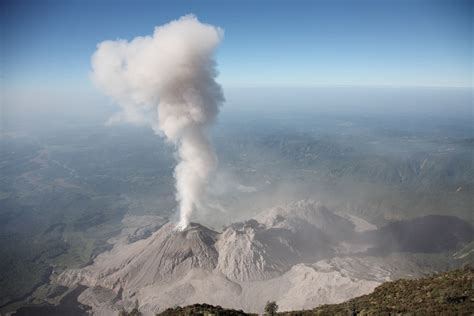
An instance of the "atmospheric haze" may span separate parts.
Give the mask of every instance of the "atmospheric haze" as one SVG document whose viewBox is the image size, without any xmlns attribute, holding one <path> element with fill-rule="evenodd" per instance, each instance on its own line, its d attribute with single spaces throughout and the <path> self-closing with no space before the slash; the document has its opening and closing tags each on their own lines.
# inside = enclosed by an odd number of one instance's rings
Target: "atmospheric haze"
<svg viewBox="0 0 474 316">
<path fill-rule="evenodd" d="M 179 203 L 180 213 L 180 220 L 177 227 L 181 229 L 187 228 L 192 210 L 200 207 L 210 173 L 215 169 L 217 162 L 216 156 L 207 136 L 206 130 L 215 119 L 224 100 L 222 89 L 215 80 L 217 74 L 214 53 L 223 36 L 223 29 L 202 23 L 193 15 L 187 15 L 165 25 L 156 27 L 152 36 L 137 37 L 130 41 L 123 40 L 105 41 L 99 44 L 92 58 L 92 77 L 97 86 L 121 107 L 121 111 L 109 119 L 110 123 L 122 121 L 133 123 L 150 125 L 157 134 L 164 135 L 168 141 L 174 144 L 177 149 L 178 164 L 175 169 L 174 175 L 176 180 L 176 198 Z"/>
</svg>

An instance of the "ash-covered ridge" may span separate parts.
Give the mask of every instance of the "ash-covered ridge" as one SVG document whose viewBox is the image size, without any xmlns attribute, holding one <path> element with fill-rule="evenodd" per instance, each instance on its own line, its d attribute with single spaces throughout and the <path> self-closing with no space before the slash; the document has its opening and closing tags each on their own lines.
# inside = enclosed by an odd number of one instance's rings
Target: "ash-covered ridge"
<svg viewBox="0 0 474 316">
<path fill-rule="evenodd" d="M 196 268 L 212 271 L 217 266 L 218 254 L 214 246 L 217 239 L 218 233 L 196 223 L 192 223 L 184 230 L 177 230 L 174 223 L 167 223 L 148 238 L 114 248 L 109 252 L 99 255 L 92 265 L 83 269 L 66 271 L 59 276 L 58 281 L 69 286 L 75 283 L 91 286 L 99 285 L 115 290 L 122 288 L 137 288 L 164 281 L 181 277 L 190 270 Z"/>
<path fill-rule="evenodd" d="M 122 309 L 131 309 L 138 300 L 140 311 L 145 315 L 151 315 L 173 306 L 206 303 L 260 313 L 266 301 L 275 299 L 282 310 L 313 308 L 319 304 L 336 303 L 371 292 L 380 283 L 403 276 L 417 276 L 427 272 L 428 267 L 419 265 L 415 261 L 385 254 L 379 257 L 366 249 L 376 249 L 378 241 L 368 240 L 376 231 L 358 231 L 351 218 L 336 214 L 318 202 L 305 200 L 269 210 L 250 220 L 232 224 L 218 232 L 193 222 L 184 231 L 177 230 L 175 223 L 167 223 L 148 237 L 140 240 L 123 238 L 114 245 L 113 249 L 98 256 L 92 264 L 82 269 L 73 269 L 65 271 L 58 276 L 56 282 L 71 287 L 81 283 L 89 288 L 78 297 L 81 303 L 91 306 L 97 315 L 115 315 Z"/>
</svg>

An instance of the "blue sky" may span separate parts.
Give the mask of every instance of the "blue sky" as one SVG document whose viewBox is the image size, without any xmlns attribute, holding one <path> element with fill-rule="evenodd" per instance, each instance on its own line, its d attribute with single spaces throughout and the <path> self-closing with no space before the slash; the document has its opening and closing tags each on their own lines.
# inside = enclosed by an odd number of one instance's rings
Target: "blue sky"
<svg viewBox="0 0 474 316">
<path fill-rule="evenodd" d="M 121 38 L 130 39 L 136 36 L 151 34 L 154 27 L 189 13 L 195 13 L 201 21 L 222 27 L 225 31 L 225 39 L 218 51 L 219 80 L 225 87 L 240 86 L 379 85 L 404 86 L 442 86 L 455 87 L 472 85 L 472 2 L 455 0 L 437 1 L 355 1 L 167 1 L 18 1 L 2 2 L 2 65 L 3 86 L 19 89 L 62 87 L 66 89 L 92 88 L 89 81 L 90 59 L 97 43 L 104 40 Z"/>
</svg>

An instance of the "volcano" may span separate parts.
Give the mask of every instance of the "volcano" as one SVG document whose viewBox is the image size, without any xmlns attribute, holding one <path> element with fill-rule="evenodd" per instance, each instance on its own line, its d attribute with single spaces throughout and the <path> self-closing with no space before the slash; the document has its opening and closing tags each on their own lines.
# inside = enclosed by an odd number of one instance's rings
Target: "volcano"
<svg viewBox="0 0 474 316">
<path fill-rule="evenodd" d="M 369 249 L 356 243 L 364 240 L 351 220 L 333 212 L 317 202 L 305 200 L 269 210 L 253 219 L 232 224 L 218 232 L 193 222 L 184 230 L 176 230 L 176 223 L 167 223 L 145 239 L 124 238 L 125 242 L 117 242 L 112 250 L 99 255 L 92 264 L 81 269 L 65 270 L 54 282 L 71 287 L 82 285 L 88 287 L 77 299 L 82 303 L 92 307 L 95 313 L 101 315 L 116 315 L 121 309 L 130 310 L 138 302 L 140 311 L 145 315 L 153 315 L 171 306 L 205 303 L 254 312 L 262 312 L 265 301 L 276 300 L 282 310 L 307 309 L 326 303 L 338 303 L 370 292 L 380 283 L 402 276 L 417 276 L 426 271 L 426 265 L 421 268 L 415 262 L 396 256 L 375 257 L 363 252 L 356 253 L 354 249 Z"/>
</svg>

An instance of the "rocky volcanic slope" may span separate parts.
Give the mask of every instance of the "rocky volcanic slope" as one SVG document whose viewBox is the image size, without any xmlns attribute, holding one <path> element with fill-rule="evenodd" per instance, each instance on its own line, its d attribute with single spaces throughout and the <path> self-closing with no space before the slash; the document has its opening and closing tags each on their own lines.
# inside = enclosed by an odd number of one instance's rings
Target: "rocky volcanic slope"
<svg viewBox="0 0 474 316">
<path fill-rule="evenodd" d="M 68 286 L 78 283 L 89 286 L 100 286 L 114 290 L 141 287 L 159 282 L 171 280 L 181 277 L 194 268 L 213 270 L 217 263 L 218 255 L 214 247 L 218 233 L 194 223 L 183 232 L 175 231 L 173 223 L 168 223 L 150 237 L 133 243 L 117 247 L 97 257 L 94 264 L 83 269 L 71 270 L 59 275 L 58 282 Z"/>
<path fill-rule="evenodd" d="M 318 307 L 311 311 L 305 313 L 299 312 L 294 312 L 284 313 L 284 315 L 302 315 L 306 314 L 317 315 L 345 315 L 349 312 L 355 311 L 358 315 L 474 315 L 474 290 L 473 286 L 474 278 L 474 270 L 468 266 L 468 268 L 451 271 L 416 280 L 409 280 L 401 279 L 396 281 L 384 283 L 376 288 L 373 293 L 356 298 L 344 303 L 335 305 L 323 305 Z"/>
<path fill-rule="evenodd" d="M 323 305 L 311 310 L 307 310 L 278 313 L 278 315 L 292 316 L 317 315 L 347 315 L 351 314 L 366 315 L 472 315 L 474 311 L 474 290 L 472 286 L 474 279 L 474 271 L 471 267 L 435 275 L 415 280 L 408 280 L 402 279 L 392 282 L 387 282 L 379 286 L 371 293 L 340 304 L 332 305 Z M 252 315 L 240 311 L 225 309 L 205 304 L 197 304 L 190 306 L 170 308 L 158 315 L 169 316 L 200 315 L 208 313 L 222 315 Z"/>
<path fill-rule="evenodd" d="M 79 302 L 92 307 L 95 315 L 115 315 L 121 310 L 131 310 L 138 301 L 140 313 L 152 315 L 173 306 L 206 303 L 254 312 L 261 312 L 267 300 L 276 300 L 282 310 L 306 309 L 325 303 L 338 303 L 370 292 L 383 282 L 404 276 L 418 276 L 427 269 L 409 260 L 395 256 L 374 257 L 360 253 L 354 256 L 358 249 L 368 249 L 360 244 L 365 241 L 350 220 L 333 213 L 317 202 L 311 201 L 300 201 L 265 213 L 253 220 L 232 224 L 219 233 L 194 223 L 183 231 L 175 231 L 173 222 L 166 224 L 148 237 L 140 240 L 126 239 L 116 243 L 113 249 L 98 256 L 93 264 L 82 269 L 68 270 L 58 276 L 56 282 L 71 287 L 81 284 L 89 287 L 78 298 Z"/>
</svg>

